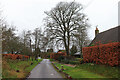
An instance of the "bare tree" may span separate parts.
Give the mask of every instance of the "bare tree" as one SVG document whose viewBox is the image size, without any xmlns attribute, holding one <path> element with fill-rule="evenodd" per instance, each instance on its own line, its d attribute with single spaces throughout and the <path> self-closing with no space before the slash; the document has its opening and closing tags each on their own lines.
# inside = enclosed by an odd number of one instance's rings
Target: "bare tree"
<svg viewBox="0 0 120 80">
<path fill-rule="evenodd" d="M 48 32 L 50 31 L 46 29 L 43 34 L 44 36 L 42 42 L 43 47 L 42 45 L 42 47 L 46 53 L 47 49 L 54 49 L 55 45 L 55 42 L 53 38 L 52 40 L 52 36 L 51 32 Z"/>
<path fill-rule="evenodd" d="M 46 24 L 46 29 L 51 33 L 51 37 L 49 38 L 54 39 L 58 40 L 57 41 L 57 42 L 62 41 L 64 44 L 64 46 L 66 50 L 67 55 L 69 55 L 69 50 L 71 38 L 77 33 L 79 28 L 81 28 L 79 27 L 87 22 L 85 22 L 87 19 L 84 14 L 80 12 L 83 8 L 82 5 L 75 2 L 69 2 L 71 3 L 65 2 L 61 2 L 59 3 L 58 3 L 56 7 L 47 12 L 44 13 L 48 16 L 45 18 Z"/>
<path fill-rule="evenodd" d="M 40 49 L 41 45 L 42 38 L 43 36 L 41 28 L 36 28 L 32 34 L 33 34 L 34 47 L 35 53 L 37 54 L 36 50 L 37 51 Z"/>
<path fill-rule="evenodd" d="M 22 53 L 31 55 L 32 53 L 31 44 L 32 42 L 31 37 L 32 39 L 32 34 L 30 30 L 27 31 L 23 30 L 22 34 L 19 40 L 20 40 L 21 51 Z"/>
<path fill-rule="evenodd" d="M 76 34 L 75 35 L 74 39 L 73 37 L 74 40 L 72 41 L 74 41 L 76 46 L 77 46 L 79 52 L 81 52 L 81 58 L 82 56 L 82 48 L 88 45 L 89 41 L 88 43 L 89 39 L 87 35 L 87 29 L 89 25 L 85 24 L 82 24 L 79 28 Z"/>
</svg>

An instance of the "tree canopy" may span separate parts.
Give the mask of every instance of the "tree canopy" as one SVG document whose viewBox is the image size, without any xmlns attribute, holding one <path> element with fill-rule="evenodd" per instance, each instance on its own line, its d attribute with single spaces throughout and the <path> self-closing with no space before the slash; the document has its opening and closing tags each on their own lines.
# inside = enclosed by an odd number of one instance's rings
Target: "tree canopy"
<svg viewBox="0 0 120 80">
<path fill-rule="evenodd" d="M 47 11 L 44 13 L 48 16 L 45 18 L 46 24 L 46 29 L 51 35 L 51 37 L 49 38 L 57 40 L 55 41 L 57 42 L 62 41 L 64 45 L 65 49 L 67 53 L 68 56 L 69 54 L 70 49 L 69 51 L 69 49 L 71 44 L 70 43 L 72 40 L 73 37 L 74 39 L 76 35 L 79 31 L 80 33 L 79 29 L 83 30 L 82 29 L 88 30 L 86 29 L 90 26 L 87 23 L 88 19 L 82 11 L 83 8 L 81 4 L 74 2 L 61 2 L 57 4 L 55 8 L 54 8 L 49 11 Z"/>
</svg>

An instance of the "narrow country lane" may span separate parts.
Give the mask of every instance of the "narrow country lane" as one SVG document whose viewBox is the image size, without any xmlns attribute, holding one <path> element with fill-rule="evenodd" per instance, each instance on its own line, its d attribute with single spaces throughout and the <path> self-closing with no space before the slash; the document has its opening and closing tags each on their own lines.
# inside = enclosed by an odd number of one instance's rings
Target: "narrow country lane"
<svg viewBox="0 0 120 80">
<path fill-rule="evenodd" d="M 43 79 L 44 80 L 44 78 L 49 79 L 47 78 L 51 79 L 50 78 L 53 80 L 53 78 L 59 80 L 57 79 L 63 80 L 61 74 L 56 71 L 49 60 L 50 59 L 43 59 L 43 61 L 34 68 L 31 72 L 28 78 L 26 79 L 29 80 L 30 80 L 34 78 L 35 79 L 36 78 L 42 80 Z"/>
</svg>

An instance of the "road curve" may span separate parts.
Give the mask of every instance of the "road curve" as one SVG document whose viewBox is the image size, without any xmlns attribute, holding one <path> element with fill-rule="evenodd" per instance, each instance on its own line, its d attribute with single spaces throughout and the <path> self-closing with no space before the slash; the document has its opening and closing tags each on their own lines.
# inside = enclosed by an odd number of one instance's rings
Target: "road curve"
<svg viewBox="0 0 120 80">
<path fill-rule="evenodd" d="M 63 78 L 60 73 L 57 72 L 54 68 L 49 60 L 50 59 L 43 59 L 40 64 L 37 65 L 31 72 L 28 78 L 26 79 L 29 80 L 32 78 L 37 78 L 41 79 L 46 78 L 56 78 L 58 80 L 58 79 L 62 79 L 63 80 L 62 78 Z"/>
</svg>

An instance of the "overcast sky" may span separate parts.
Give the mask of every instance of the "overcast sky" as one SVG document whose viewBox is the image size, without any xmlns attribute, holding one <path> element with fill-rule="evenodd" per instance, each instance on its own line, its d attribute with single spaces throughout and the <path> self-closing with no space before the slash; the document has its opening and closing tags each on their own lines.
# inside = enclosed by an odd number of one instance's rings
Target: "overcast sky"
<svg viewBox="0 0 120 80">
<path fill-rule="evenodd" d="M 68 2 L 75 1 L 73 0 L 0 0 L 0 2 L 1 6 L 0 6 L 3 11 L 2 15 L 3 15 L 8 23 L 9 24 L 13 24 L 15 25 L 17 30 L 18 30 L 18 33 L 22 32 L 22 30 L 33 30 L 37 27 L 39 27 L 44 28 L 43 23 L 43 18 L 45 18 L 46 14 L 45 16 L 44 11 L 49 11 L 50 9 L 55 7 L 58 2 L 64 1 Z M 99 28 L 100 32 L 104 31 L 117 26 L 118 24 L 118 1 L 120 0 L 75 0 L 76 2 L 81 3 L 84 7 L 85 9 L 83 11 L 87 16 L 89 19 L 89 23 L 91 24 L 91 28 L 89 30 L 89 36 L 92 40 L 93 39 L 95 35 L 94 32 L 96 25 L 98 25 L 98 30 Z"/>
</svg>

